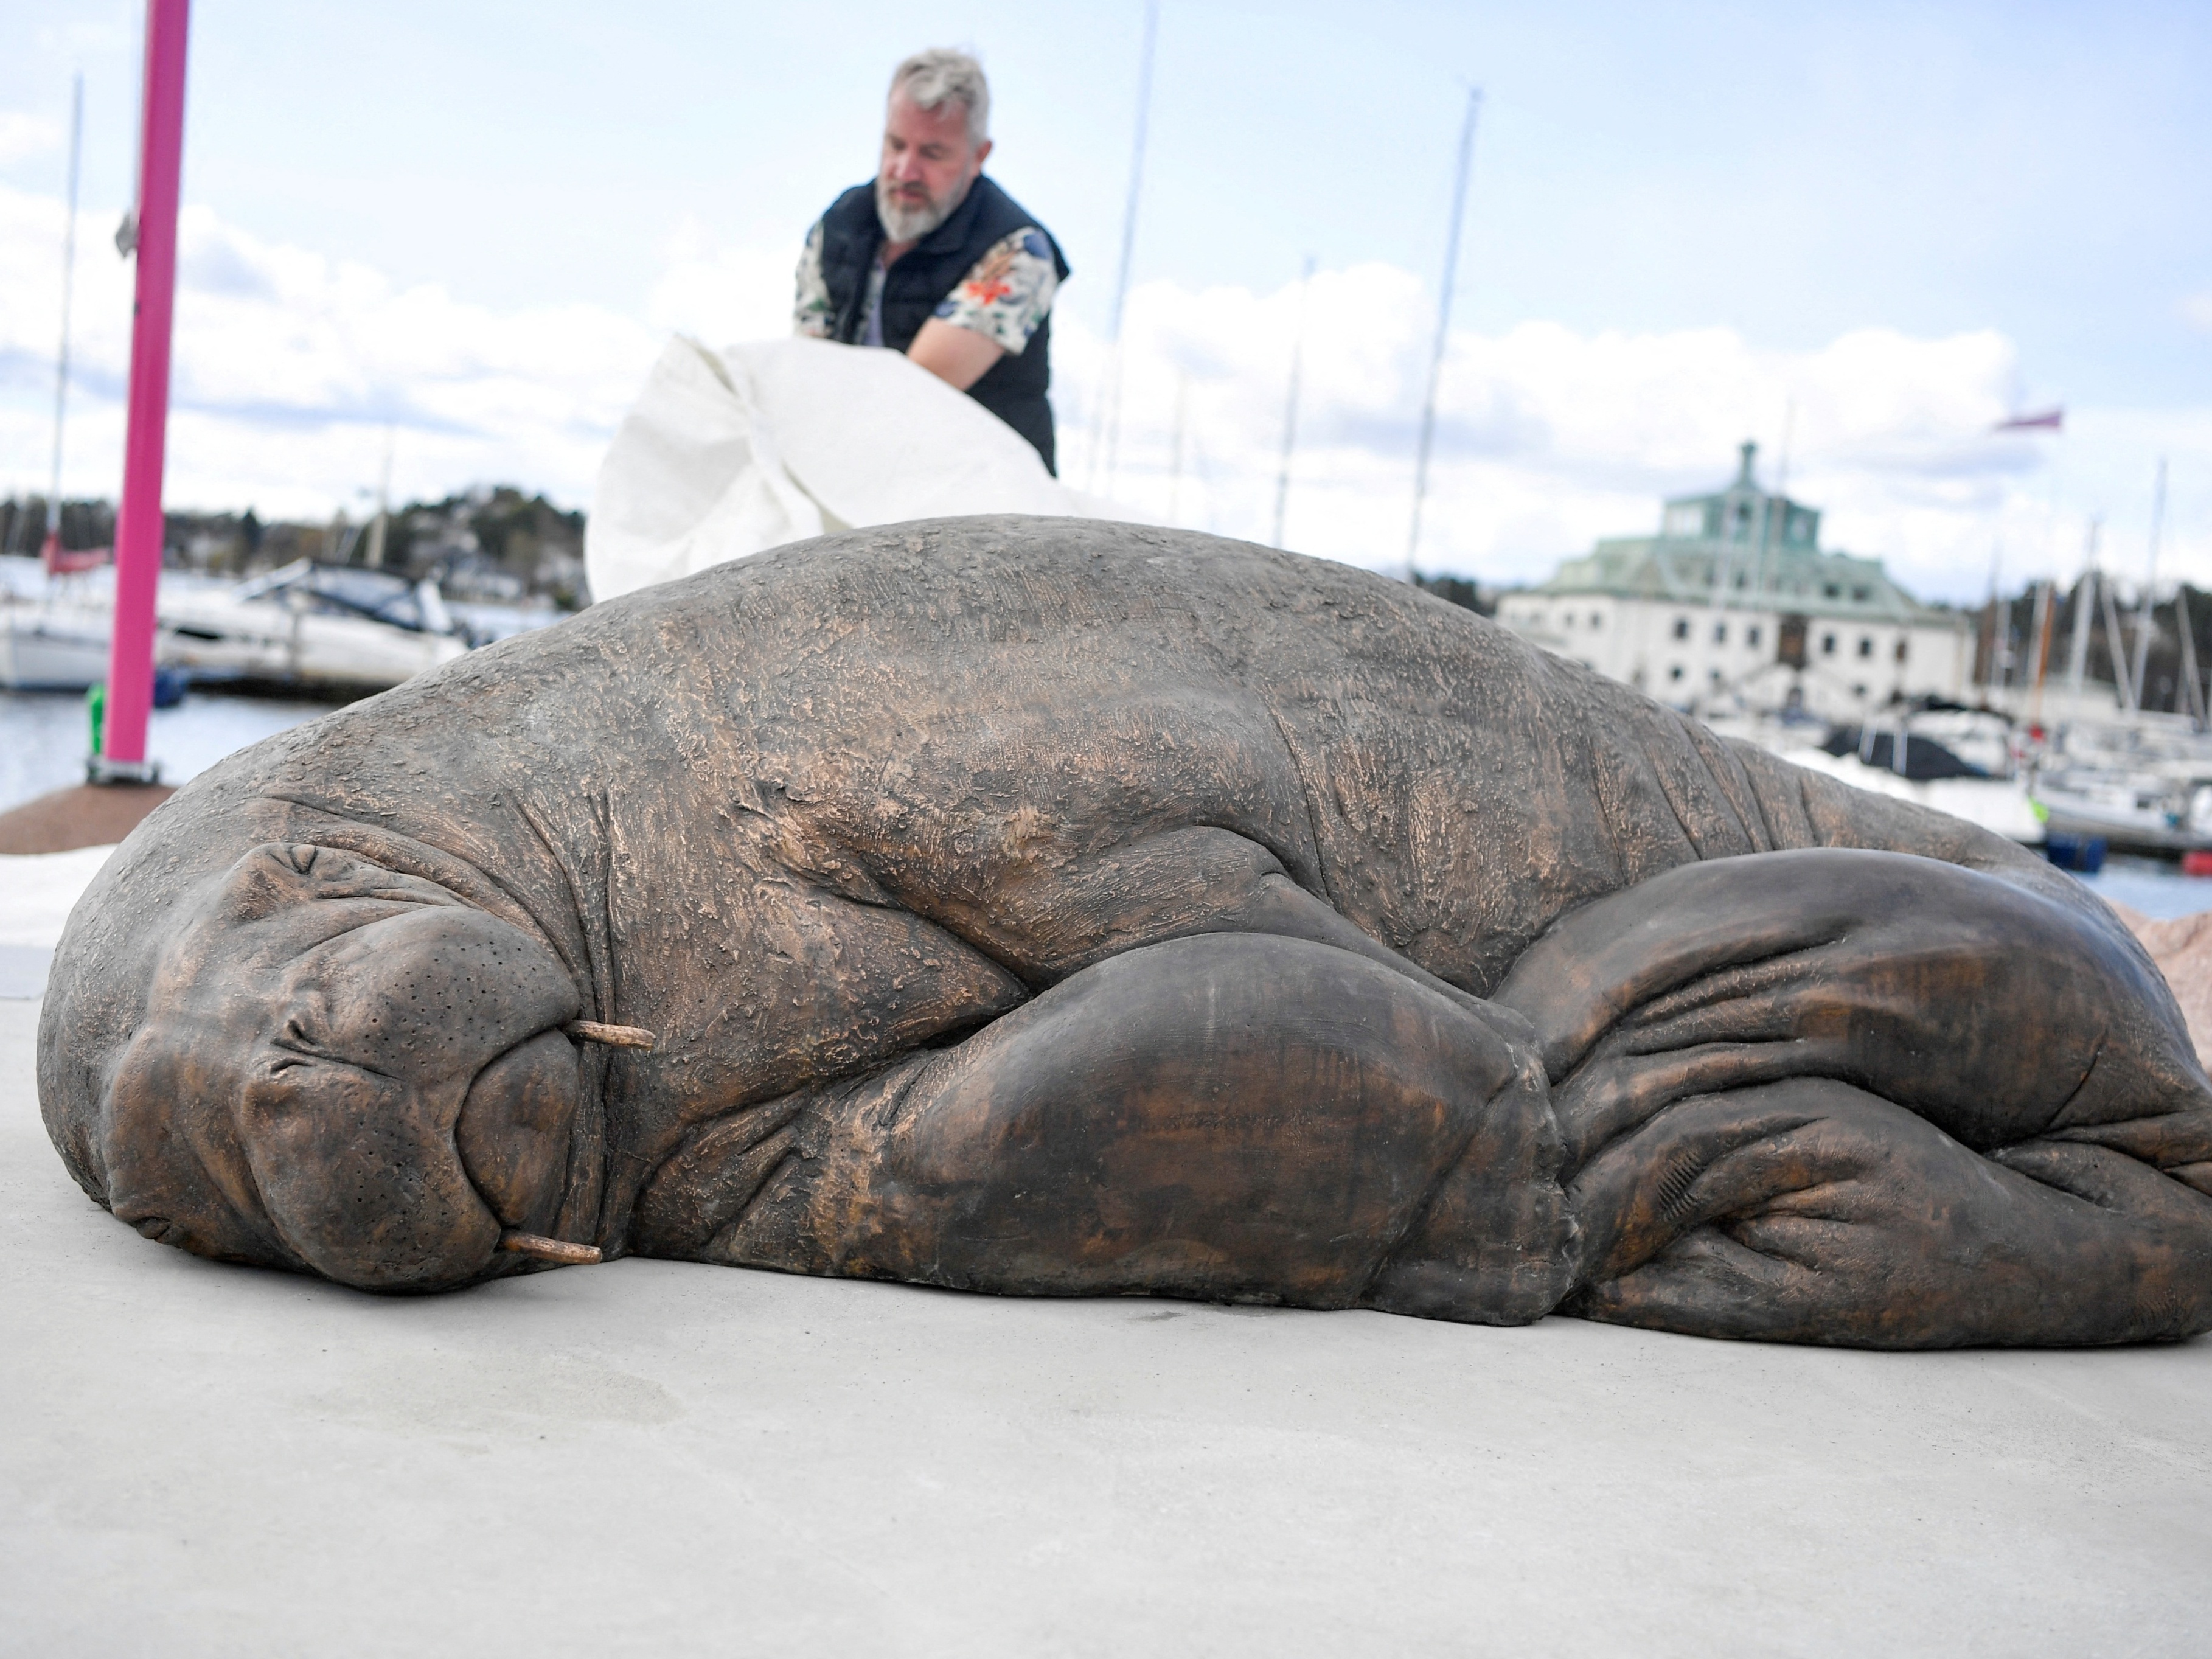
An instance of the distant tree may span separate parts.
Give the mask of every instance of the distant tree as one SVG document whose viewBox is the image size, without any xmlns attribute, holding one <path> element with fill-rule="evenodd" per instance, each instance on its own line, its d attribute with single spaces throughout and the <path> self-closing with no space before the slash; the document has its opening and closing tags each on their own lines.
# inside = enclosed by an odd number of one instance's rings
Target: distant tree
<svg viewBox="0 0 2212 1659">
<path fill-rule="evenodd" d="M 1461 576 L 1415 573 L 1414 582 L 1421 589 L 1449 602 L 1471 610 L 1486 617 L 1495 616 L 1495 600 L 1485 600 L 1474 580 Z"/>
</svg>

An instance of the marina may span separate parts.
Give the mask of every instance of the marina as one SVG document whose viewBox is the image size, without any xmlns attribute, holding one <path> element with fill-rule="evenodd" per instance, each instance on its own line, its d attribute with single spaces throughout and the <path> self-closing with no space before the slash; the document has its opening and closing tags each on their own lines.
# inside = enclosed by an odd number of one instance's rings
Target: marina
<svg viewBox="0 0 2212 1659">
<path fill-rule="evenodd" d="M 1656 535 L 1601 539 L 1589 556 L 1564 562 L 1550 580 L 1501 596 L 1498 619 L 1534 643 L 1704 720 L 1717 731 L 1855 787 L 1950 813 L 2090 874 L 2111 852 L 2212 863 L 2212 740 L 2185 592 L 2177 592 L 2164 624 L 2148 599 L 2133 608 L 2133 637 L 2094 563 L 2070 599 L 2039 583 L 2022 633 L 1991 604 L 1979 633 L 1967 613 L 1921 604 L 1887 575 L 1881 562 L 1823 547 L 1820 511 L 1759 483 L 1755 444 L 1743 443 L 1735 478 L 1721 490 L 1663 500 Z M 2176 631 L 2171 713 L 2145 707 L 2145 688 L 2162 625 Z M 2105 682 L 2088 674 L 2097 600 L 2102 600 Z M 2067 672 L 2049 673 L 2055 635 L 2071 633 Z"/>
</svg>

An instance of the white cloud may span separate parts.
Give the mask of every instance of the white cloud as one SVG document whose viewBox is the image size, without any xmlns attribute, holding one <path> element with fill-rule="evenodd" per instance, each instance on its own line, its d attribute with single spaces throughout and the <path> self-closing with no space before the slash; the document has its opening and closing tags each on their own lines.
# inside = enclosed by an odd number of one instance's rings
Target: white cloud
<svg viewBox="0 0 2212 1659">
<path fill-rule="evenodd" d="M 2007 577 L 2077 570 L 2086 514 L 2101 511 L 2117 531 L 2147 516 L 2150 456 L 2172 454 L 2178 484 L 2161 570 L 2212 578 L 2212 404 L 2194 413 L 2072 410 L 2064 438 L 1991 433 L 2019 404 L 2022 373 L 2014 345 L 1993 331 L 1927 340 L 1876 327 L 1851 331 L 1811 352 L 1764 351 L 1727 328 L 1590 335 L 1534 320 L 1492 336 L 1455 329 L 1446 354 L 1420 563 L 1499 580 L 1535 580 L 1598 537 L 1654 528 L 1661 495 L 1717 487 L 1732 474 L 1739 441 L 1759 441 L 1765 481 L 1775 483 L 1787 428 L 1790 494 L 1823 509 L 1828 544 L 1885 558 L 1903 580 L 1929 597 L 1978 598 L 1996 544 L 2004 545 Z M 1173 485 L 1174 411 L 1182 398 L 1186 437 L 1181 519 L 1226 533 L 1265 538 L 1271 527 L 1297 291 L 1193 290 L 1155 282 L 1130 296 L 1115 494 L 1164 515 Z M 1372 264 L 1316 276 L 1308 306 L 1298 430 L 1285 538 L 1292 547 L 1380 568 L 1403 562 L 1432 314 L 1417 277 Z M 1084 482 L 1092 399 L 1106 356 L 1100 342 L 1071 330 L 1061 353 L 1069 476 Z"/>
<path fill-rule="evenodd" d="M 1494 335 L 1456 329 L 1448 345 L 1421 564 L 1498 580 L 1536 580 L 1600 535 L 1636 533 L 1655 525 L 1660 495 L 1717 486 L 1731 472 L 1739 441 L 1757 438 L 1770 483 L 1789 424 L 1791 494 L 1825 509 L 1829 544 L 1884 557 L 1907 584 L 1930 596 L 1978 598 L 2000 541 L 2008 577 L 2077 569 L 2087 514 L 2107 515 L 2107 558 L 2139 570 L 2154 458 L 2172 457 L 2174 484 L 2161 570 L 2212 582 L 2212 406 L 2177 411 L 2070 408 L 2064 437 L 1992 436 L 1989 428 L 2019 404 L 2023 372 L 2012 342 L 1987 331 L 1931 340 L 1864 328 L 1807 352 L 1765 351 L 1723 327 L 1633 335 L 1528 321 Z M 668 332 L 681 329 L 716 343 L 787 329 L 792 250 L 716 247 L 696 224 L 678 225 L 661 247 L 662 273 L 633 314 L 588 304 L 498 309 L 250 234 L 196 207 L 183 220 L 168 495 L 173 503 L 313 517 L 359 504 L 394 430 L 396 491 L 424 496 L 485 482 L 515 482 L 583 505 L 605 443 Z M 1064 475 L 1194 527 L 1264 538 L 1272 521 L 1291 344 L 1305 315 L 1303 391 L 1285 539 L 1299 550 L 1389 568 L 1404 559 L 1418 413 L 1433 325 L 1422 283 L 1406 270 L 1374 264 L 1317 275 L 1310 294 L 1146 283 L 1129 299 L 1121 428 L 1110 477 L 1091 441 L 1106 350 L 1071 316 L 1056 327 L 1054 368 Z M 0 489 L 40 487 L 46 475 L 62 211 L 52 199 L 0 189 Z M 106 208 L 80 222 L 69 489 L 112 495 L 118 480 L 131 270 L 106 242 L 116 216 Z M 1171 458 L 1178 405 L 1186 441 L 1180 482 Z"/>
<path fill-rule="evenodd" d="M 647 296 L 644 317 L 652 328 L 666 332 L 682 332 L 717 343 L 764 337 L 789 331 L 796 243 L 778 250 L 715 248 L 698 220 L 687 218 L 662 244 L 663 272 Z"/>
<path fill-rule="evenodd" d="M 80 62 L 97 57 L 126 54 L 133 61 L 143 52 L 143 9 L 110 0 L 106 19 L 81 15 L 64 24 L 43 26 L 36 31 L 35 39 L 40 50 L 52 57 Z M 79 9 L 85 13 L 98 8 L 88 5 Z"/>
<path fill-rule="evenodd" d="M 401 288 L 374 269 L 254 239 L 200 207 L 182 216 L 168 476 L 170 501 L 198 507 L 254 505 L 264 514 L 321 515 L 356 501 L 380 468 L 387 425 L 394 430 L 395 490 L 426 495 L 487 480 L 518 480 L 574 502 L 586 500 L 599 455 L 659 347 L 659 333 L 637 319 L 589 305 L 497 311 L 460 300 L 433 284 Z M 54 325 L 58 314 L 61 209 L 52 202 L 0 190 L 0 445 L 10 487 L 44 477 Z M 118 485 L 132 270 L 103 243 L 112 214 L 86 214 L 80 224 L 68 489 L 112 495 Z"/>
<path fill-rule="evenodd" d="M 2194 326 L 2212 334 L 2212 290 L 2207 290 L 2186 297 L 2182 301 L 2179 309 L 2184 319 Z"/>
<path fill-rule="evenodd" d="M 60 142 L 60 129 L 54 122 L 45 118 L 20 112 L 0 111 L 0 166 L 57 148 Z"/>
</svg>

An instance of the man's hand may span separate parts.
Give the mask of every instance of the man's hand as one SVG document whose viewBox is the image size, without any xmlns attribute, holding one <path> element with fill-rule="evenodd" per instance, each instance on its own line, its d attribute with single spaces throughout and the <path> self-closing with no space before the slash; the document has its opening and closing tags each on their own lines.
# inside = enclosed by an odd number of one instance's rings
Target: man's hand
<svg viewBox="0 0 2212 1659">
<path fill-rule="evenodd" d="M 987 336 L 933 317 L 925 322 L 907 350 L 910 359 L 962 392 L 969 389 L 1004 354 L 1004 349 Z"/>
</svg>

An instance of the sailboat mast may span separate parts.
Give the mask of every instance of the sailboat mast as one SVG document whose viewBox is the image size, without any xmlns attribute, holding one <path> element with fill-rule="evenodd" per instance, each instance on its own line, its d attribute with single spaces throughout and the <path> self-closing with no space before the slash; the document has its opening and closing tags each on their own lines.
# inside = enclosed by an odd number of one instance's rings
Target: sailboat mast
<svg viewBox="0 0 2212 1659">
<path fill-rule="evenodd" d="M 1188 371 L 1185 369 L 1179 373 L 1175 409 L 1170 462 L 1170 478 L 1167 521 L 1171 526 L 1180 526 L 1180 504 L 1185 459 L 1189 380 Z"/>
<path fill-rule="evenodd" d="M 1307 256 L 1301 278 L 1298 307 L 1287 387 L 1279 470 L 1274 506 L 1272 545 L 1284 547 L 1288 489 L 1295 442 L 1302 372 L 1303 348 L 1311 282 L 1316 270 L 1316 257 Z"/>
<path fill-rule="evenodd" d="M 2044 691 L 2049 664 L 2056 600 L 2055 580 L 2046 578 L 2037 586 L 2031 630 L 2033 659 L 2034 665 L 2032 683 L 2031 723 L 2039 726 L 2042 721 Z"/>
<path fill-rule="evenodd" d="M 1146 147 L 1158 17 L 1158 0 L 1147 0 L 1140 52 L 1139 88 L 1131 164 L 1118 268 L 1109 319 L 1109 355 L 1105 385 L 1092 434 L 1086 468 L 1086 489 L 1097 479 L 1102 447 L 1105 462 L 1105 488 L 1110 491 L 1117 459 L 1121 387 L 1123 313 L 1132 267 L 1134 240 Z"/>
<path fill-rule="evenodd" d="M 59 340 L 57 360 L 51 480 L 46 503 L 46 558 L 50 568 L 60 550 L 62 476 L 66 398 L 69 378 L 74 258 L 81 157 L 82 77 L 81 71 L 74 77 L 66 197 Z"/>
<path fill-rule="evenodd" d="M 2166 491 L 2166 459 L 2162 456 L 2158 462 L 2149 537 L 2145 588 L 2138 610 L 2135 661 L 2130 675 L 2132 705 L 2142 707 L 2148 650 L 2154 628 L 2154 589 Z"/>
<path fill-rule="evenodd" d="M 381 568 L 385 559 L 394 441 L 396 428 L 388 422 L 377 496 L 377 510 L 369 532 L 365 562 L 372 568 Z"/>
<path fill-rule="evenodd" d="M 2186 598 L 2188 583 L 2178 583 L 2175 604 L 2177 627 L 2180 648 L 2181 692 L 2176 698 L 2176 712 L 2185 712 L 2197 730 L 2203 729 L 2205 713 L 2193 640 L 2193 624 Z"/>
<path fill-rule="evenodd" d="M 2072 718 L 2079 718 L 2091 628 L 2091 612 L 2095 605 L 2098 582 L 2097 546 L 2101 521 L 2092 517 L 2087 534 L 2084 572 L 2075 593 L 2069 676 Z"/>
<path fill-rule="evenodd" d="M 2112 584 L 2100 582 L 2108 653 L 2112 661 L 2117 696 L 2124 711 L 2131 714 L 2136 712 L 2133 678 L 2127 663 L 2124 639 Z"/>
<path fill-rule="evenodd" d="M 2002 556 L 2002 544 L 1994 544 L 1984 611 L 1983 634 L 1984 643 L 1983 686 L 1983 706 L 1988 708 L 1993 693 L 1999 685 L 1999 658 L 2009 638 L 2009 616 L 2001 635 L 1998 623 L 1998 586 Z"/>
<path fill-rule="evenodd" d="M 1480 88 L 1470 88 L 1461 137 L 1437 319 L 1419 438 L 1416 470 L 1407 556 L 1407 580 L 1413 580 L 1418 574 L 1418 555 L 1431 452 L 1437 392 L 1447 346 L 1467 190 L 1470 175 L 1473 147 L 1482 94 Z"/>
</svg>

